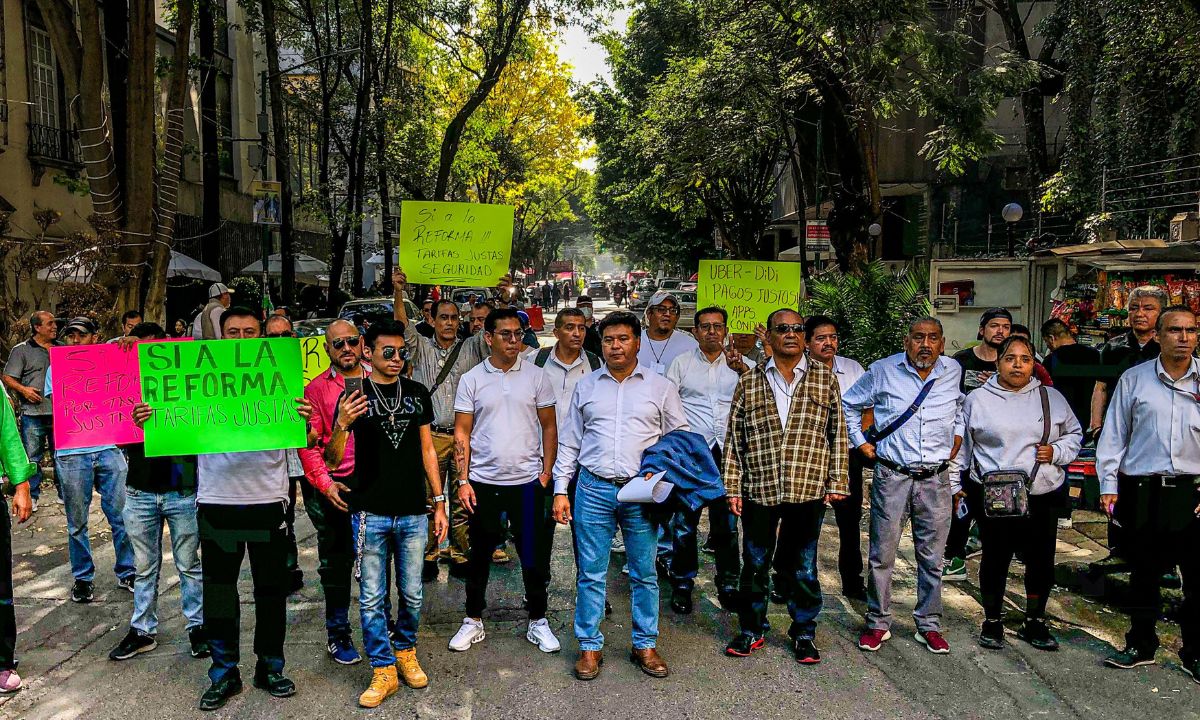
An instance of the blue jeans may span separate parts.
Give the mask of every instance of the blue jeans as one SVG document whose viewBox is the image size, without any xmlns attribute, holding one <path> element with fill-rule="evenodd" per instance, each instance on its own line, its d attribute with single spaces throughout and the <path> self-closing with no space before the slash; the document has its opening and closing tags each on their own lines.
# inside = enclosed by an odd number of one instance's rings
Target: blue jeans
<svg viewBox="0 0 1200 720">
<path fill-rule="evenodd" d="M 51 415 L 27 415 L 21 414 L 19 427 L 23 446 L 30 461 L 39 464 L 46 449 L 54 456 L 54 442 L 52 430 L 53 424 Z M 32 499 L 36 501 L 40 498 L 42 477 L 40 470 L 28 479 Z M 61 498 L 61 487 L 58 492 Z"/>
<path fill-rule="evenodd" d="M 822 597 L 817 568 L 817 549 L 825 507 L 823 500 L 765 506 L 744 498 L 741 517 L 743 533 L 743 564 L 740 589 L 739 623 L 742 633 L 759 637 L 767 631 L 769 575 L 773 560 L 783 582 L 777 589 L 787 597 L 788 610 L 792 620 L 788 635 L 793 639 L 814 639 L 817 618 L 822 608 Z"/>
<path fill-rule="evenodd" d="M 415 647 L 423 595 L 422 571 L 428 524 L 427 515 L 385 516 L 359 512 L 352 515 L 353 532 L 356 542 L 357 562 L 356 571 L 360 592 L 360 616 L 365 648 L 373 668 L 385 667 L 396 664 L 395 650 L 405 650 Z M 388 586 L 387 574 L 389 549 L 394 558 L 399 595 L 394 641 L 389 641 L 388 618 L 385 608 Z"/>
<path fill-rule="evenodd" d="M 655 648 L 658 632 L 659 589 L 655 567 L 657 536 L 657 526 L 646 516 L 646 509 L 642 504 L 617 502 L 617 485 L 599 479 L 585 468 L 581 468 L 573 500 L 573 524 L 577 554 L 577 593 L 574 629 L 581 650 L 602 650 L 604 641 L 600 626 L 604 613 L 607 574 L 611 551 L 611 543 L 619 523 L 624 538 L 629 569 L 632 594 L 632 642 L 635 649 Z"/>
<path fill-rule="evenodd" d="M 134 558 L 122 515 L 125 503 L 126 489 L 127 461 L 119 450 L 112 448 L 93 452 L 56 457 L 55 464 L 65 504 L 69 538 L 69 554 L 73 577 L 77 580 L 93 582 L 95 572 L 88 533 L 88 519 L 93 491 L 98 490 L 101 496 L 101 507 L 110 525 L 116 556 L 114 570 L 118 579 L 132 578 L 135 573 Z"/>
<path fill-rule="evenodd" d="M 202 601 L 203 589 L 201 564 L 199 557 L 199 537 L 195 494 L 183 495 L 173 491 L 160 494 L 127 488 L 123 515 L 127 534 L 133 549 L 136 566 L 133 615 L 130 626 L 140 634 L 150 636 L 156 634 L 158 624 L 157 609 L 159 577 L 162 564 L 162 534 L 164 521 L 169 528 L 174 563 L 179 574 L 182 609 L 189 631 L 203 625 Z"/>
</svg>

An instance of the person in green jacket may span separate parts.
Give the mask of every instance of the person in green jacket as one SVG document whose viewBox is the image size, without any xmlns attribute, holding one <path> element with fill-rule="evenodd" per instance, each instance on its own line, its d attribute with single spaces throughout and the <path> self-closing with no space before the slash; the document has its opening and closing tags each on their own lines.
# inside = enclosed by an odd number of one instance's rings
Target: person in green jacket
<svg viewBox="0 0 1200 720">
<path fill-rule="evenodd" d="M 15 657 L 16 627 L 13 594 L 11 536 L 11 525 L 4 493 L 0 493 L 0 695 L 15 692 L 21 688 L 21 678 L 15 671 L 17 663 Z M 0 464 L 0 475 L 6 476 L 13 489 L 12 513 L 20 523 L 27 521 L 32 513 L 32 501 L 28 481 L 38 470 L 37 466 L 29 461 L 20 437 L 11 406 L 8 402 L 0 402 Z M 0 488 L 8 489 L 0 477 Z"/>
</svg>

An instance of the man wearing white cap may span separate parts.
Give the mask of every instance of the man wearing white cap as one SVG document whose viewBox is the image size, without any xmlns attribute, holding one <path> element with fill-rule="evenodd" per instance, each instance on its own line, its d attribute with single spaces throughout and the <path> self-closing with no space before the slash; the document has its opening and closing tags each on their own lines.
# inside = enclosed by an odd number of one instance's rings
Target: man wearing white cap
<svg viewBox="0 0 1200 720">
<path fill-rule="evenodd" d="M 193 339 L 200 340 L 222 339 L 222 335 L 220 322 L 221 314 L 230 307 L 233 291 L 226 285 L 218 282 L 210 285 L 208 293 L 209 300 L 203 309 L 196 317 L 193 323 Z"/>
<path fill-rule="evenodd" d="M 680 303 L 676 296 L 669 292 L 660 290 L 655 293 L 648 302 L 638 355 L 638 363 L 652 369 L 659 375 L 665 375 L 667 369 L 676 357 L 697 350 L 699 346 L 692 334 L 675 331 L 680 315 Z"/>
</svg>

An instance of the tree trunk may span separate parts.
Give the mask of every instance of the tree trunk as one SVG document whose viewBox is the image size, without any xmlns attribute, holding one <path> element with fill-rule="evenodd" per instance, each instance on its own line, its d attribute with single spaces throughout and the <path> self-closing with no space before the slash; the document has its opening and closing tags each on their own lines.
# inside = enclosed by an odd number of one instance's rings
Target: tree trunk
<svg viewBox="0 0 1200 720">
<path fill-rule="evenodd" d="M 1045 101 L 1041 89 L 1041 77 L 1034 84 L 1021 92 L 1020 97 L 1023 119 L 1027 160 L 1027 174 L 1031 196 L 1037 197 L 1037 190 L 1049 175 L 1049 162 L 1046 150 Z M 1032 60 L 1017 0 L 997 0 L 995 10 L 1000 17 L 1010 51 L 1024 60 Z"/>
<path fill-rule="evenodd" d="M 184 120 L 189 72 L 190 44 L 194 12 L 194 0 L 184 0 L 177 5 L 177 25 L 166 99 L 164 154 L 162 172 L 159 180 L 157 238 L 152 254 L 144 313 L 146 320 L 157 322 L 167 329 L 169 320 L 165 314 L 167 275 L 174 238 L 178 187 L 181 174 L 184 137 Z"/>
<path fill-rule="evenodd" d="M 280 184 L 280 240 L 282 304 L 290 306 L 294 303 L 296 282 L 294 260 L 291 167 L 289 136 L 287 130 L 282 87 L 282 78 L 279 65 L 279 48 L 274 9 L 274 0 L 262 0 L 261 5 L 264 27 L 269 93 L 277 179 Z"/>
<path fill-rule="evenodd" d="M 202 217 L 201 262 L 219 270 L 221 262 L 220 170 L 218 129 L 216 113 L 216 70 L 214 66 L 215 38 L 215 22 L 211 4 L 215 0 L 198 0 L 198 33 L 200 81 L 202 200 Z"/>
</svg>

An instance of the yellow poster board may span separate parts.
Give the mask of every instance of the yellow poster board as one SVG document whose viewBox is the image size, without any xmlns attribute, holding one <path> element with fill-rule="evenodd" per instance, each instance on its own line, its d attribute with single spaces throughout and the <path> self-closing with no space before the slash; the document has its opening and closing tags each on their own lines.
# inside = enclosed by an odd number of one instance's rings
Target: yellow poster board
<svg viewBox="0 0 1200 720">
<path fill-rule="evenodd" d="M 304 381 L 306 385 L 330 367 L 330 359 L 325 349 L 323 336 L 301 337 L 300 342 Z"/>
<path fill-rule="evenodd" d="M 717 305 L 728 312 L 728 332 L 733 333 L 752 333 L 756 324 L 765 324 L 770 313 L 781 308 L 798 309 L 802 287 L 799 263 L 781 262 L 725 260 L 701 260 L 699 264 L 697 295 L 697 309 Z"/>
<path fill-rule="evenodd" d="M 515 212 L 513 206 L 469 203 L 406 201 L 402 203 L 398 253 L 399 263 L 410 283 L 461 286 L 495 286 L 501 277 L 509 273 Z"/>
</svg>

